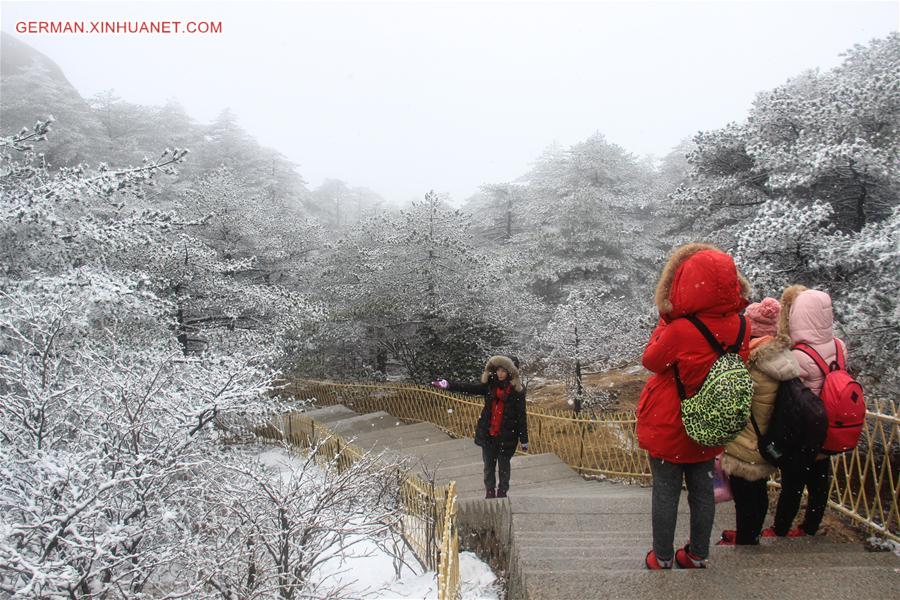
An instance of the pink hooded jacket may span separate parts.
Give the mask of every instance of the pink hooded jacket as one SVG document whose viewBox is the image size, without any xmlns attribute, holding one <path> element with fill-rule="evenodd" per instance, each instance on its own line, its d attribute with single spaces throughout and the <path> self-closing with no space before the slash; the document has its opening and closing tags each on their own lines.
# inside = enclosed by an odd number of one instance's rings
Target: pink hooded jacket
<svg viewBox="0 0 900 600">
<path fill-rule="evenodd" d="M 810 290 L 796 284 L 786 289 L 781 297 L 782 308 L 779 321 L 779 332 L 788 334 L 793 344 L 803 343 L 807 344 L 820 354 L 827 365 L 837 360 L 835 340 L 846 358 L 846 348 L 845 343 L 833 336 L 833 314 L 831 297 L 826 293 L 818 290 Z M 812 358 L 803 352 L 795 349 L 792 353 L 800 368 L 800 380 L 814 393 L 819 394 L 824 384 L 824 376 Z"/>
</svg>

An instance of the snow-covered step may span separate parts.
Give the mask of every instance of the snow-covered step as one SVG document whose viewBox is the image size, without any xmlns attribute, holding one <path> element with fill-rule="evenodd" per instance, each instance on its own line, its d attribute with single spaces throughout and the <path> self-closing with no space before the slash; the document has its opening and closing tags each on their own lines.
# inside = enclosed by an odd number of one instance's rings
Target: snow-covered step
<svg viewBox="0 0 900 600">
<path fill-rule="evenodd" d="M 434 440 L 427 445 L 414 448 L 409 450 L 425 464 L 432 466 L 436 466 L 442 464 L 449 464 L 449 461 L 459 457 L 465 457 L 469 458 L 474 457 L 479 461 L 481 460 L 481 449 L 474 445 L 473 441 L 469 438 L 460 438 L 447 441 Z"/>
<path fill-rule="evenodd" d="M 313 419 L 318 423 L 325 424 L 335 421 L 359 415 L 343 405 L 336 405 L 307 411 L 303 413 L 303 416 Z"/>
<path fill-rule="evenodd" d="M 521 487 L 538 484 L 543 484 L 550 481 L 568 481 L 579 476 L 567 466 L 554 463 L 513 468 L 511 478 L 511 490 Z M 457 489 L 463 491 L 477 489 L 484 490 L 482 473 L 480 469 L 474 473 L 457 479 Z"/>
<path fill-rule="evenodd" d="M 452 440 L 448 435 L 430 423 L 406 424 L 393 418 L 392 425 L 372 431 L 367 431 L 357 434 L 347 440 L 362 447 L 373 447 L 381 449 L 402 450 L 444 441 Z"/>
<path fill-rule="evenodd" d="M 341 436 L 345 439 L 352 439 L 354 436 L 380 429 L 390 428 L 395 426 L 396 418 L 387 413 L 379 411 L 333 421 L 328 423 L 328 427 L 335 433 Z"/>
<path fill-rule="evenodd" d="M 528 488 L 516 488 L 516 498 L 529 498 L 533 497 L 544 498 L 568 498 L 572 499 L 582 497 L 596 497 L 596 491 L 590 483 L 578 478 L 569 482 L 563 483 L 554 482 L 541 486 L 532 486 Z"/>
<path fill-rule="evenodd" d="M 519 476 L 524 470 L 548 467 L 558 467 L 560 462 L 556 455 L 550 454 L 542 454 L 538 455 L 520 456 L 514 458 L 511 464 L 512 474 L 511 483 L 522 482 Z M 440 466 L 436 472 L 441 479 L 460 479 L 474 474 L 481 477 L 483 472 L 483 463 L 479 452 L 477 456 L 471 455 L 468 462 L 451 466 Z M 564 469 L 569 469 L 567 465 L 563 465 Z"/>
</svg>

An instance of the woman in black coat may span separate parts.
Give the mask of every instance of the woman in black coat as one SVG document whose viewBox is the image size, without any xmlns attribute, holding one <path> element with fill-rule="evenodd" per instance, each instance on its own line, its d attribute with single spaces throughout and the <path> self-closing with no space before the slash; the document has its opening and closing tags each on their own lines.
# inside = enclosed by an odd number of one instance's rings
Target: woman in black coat
<svg viewBox="0 0 900 600">
<path fill-rule="evenodd" d="M 484 397 L 484 405 L 475 428 L 475 444 L 481 447 L 484 465 L 484 482 L 486 490 L 486 498 L 507 497 L 511 470 L 510 459 L 515 453 L 519 441 L 526 452 L 528 444 L 525 392 L 521 380 L 517 362 L 506 356 L 493 356 L 487 361 L 479 383 L 464 383 L 441 380 L 432 383 L 435 387 Z M 495 488 L 495 471 L 499 468 L 499 485 Z"/>
</svg>

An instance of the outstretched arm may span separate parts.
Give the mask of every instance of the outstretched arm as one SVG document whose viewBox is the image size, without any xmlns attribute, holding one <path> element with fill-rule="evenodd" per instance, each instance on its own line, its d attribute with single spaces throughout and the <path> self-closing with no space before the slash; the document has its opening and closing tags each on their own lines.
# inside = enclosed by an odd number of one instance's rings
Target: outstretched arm
<svg viewBox="0 0 900 600">
<path fill-rule="evenodd" d="M 446 389 L 453 392 L 459 392 L 474 395 L 483 395 L 487 392 L 488 388 L 487 384 L 478 383 L 448 382 L 448 386 Z"/>
</svg>

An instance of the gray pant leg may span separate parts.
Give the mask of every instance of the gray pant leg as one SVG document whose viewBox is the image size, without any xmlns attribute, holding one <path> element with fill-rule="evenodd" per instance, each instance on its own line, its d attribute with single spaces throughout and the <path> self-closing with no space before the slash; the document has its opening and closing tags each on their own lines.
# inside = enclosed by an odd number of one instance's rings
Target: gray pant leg
<svg viewBox="0 0 900 600">
<path fill-rule="evenodd" d="M 715 513 L 714 484 L 714 459 L 700 463 L 683 464 L 688 493 L 688 501 L 690 508 L 690 552 L 705 560 L 709 555 L 709 544 Z"/>
<path fill-rule="evenodd" d="M 653 457 L 649 457 L 653 480 L 652 493 L 652 516 L 653 550 L 658 560 L 672 560 L 674 556 L 674 536 L 677 517 L 678 503 L 681 495 L 683 474 L 683 465 L 667 462 Z"/>
</svg>

